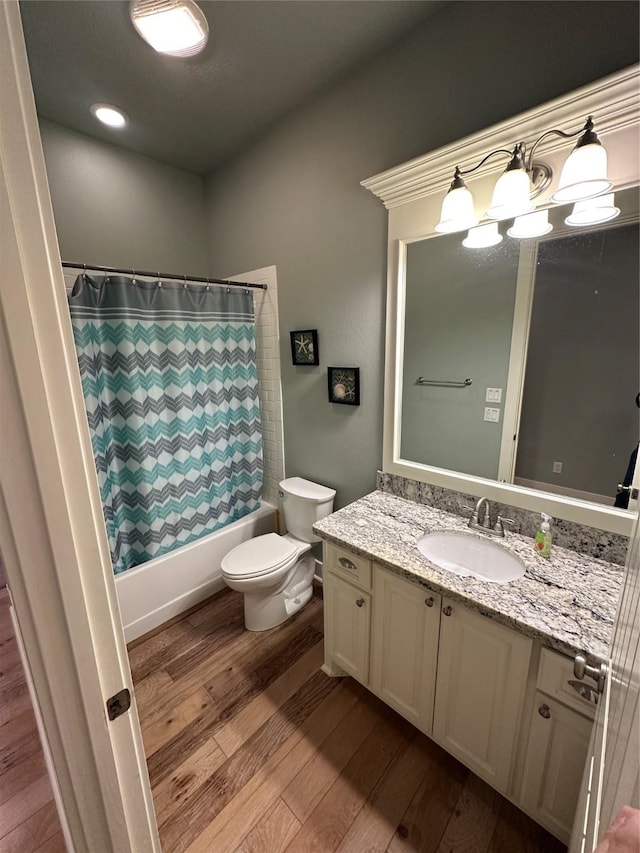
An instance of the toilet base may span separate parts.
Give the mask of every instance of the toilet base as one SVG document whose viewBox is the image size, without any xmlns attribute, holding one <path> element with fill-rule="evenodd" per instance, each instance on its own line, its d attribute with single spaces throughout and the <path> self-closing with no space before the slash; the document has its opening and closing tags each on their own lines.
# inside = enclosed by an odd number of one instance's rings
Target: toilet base
<svg viewBox="0 0 640 853">
<path fill-rule="evenodd" d="M 246 629 L 253 632 L 262 632 L 279 626 L 305 606 L 311 598 L 313 593 L 312 584 L 315 565 L 313 555 L 309 554 L 302 557 L 298 563 L 292 579 L 279 591 L 255 594 L 244 592 L 244 613 Z"/>
</svg>

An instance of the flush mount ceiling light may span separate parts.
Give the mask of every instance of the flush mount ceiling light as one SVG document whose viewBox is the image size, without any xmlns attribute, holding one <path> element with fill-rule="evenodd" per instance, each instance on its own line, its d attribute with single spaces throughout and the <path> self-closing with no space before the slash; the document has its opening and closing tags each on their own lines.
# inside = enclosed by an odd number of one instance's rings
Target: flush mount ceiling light
<svg viewBox="0 0 640 853">
<path fill-rule="evenodd" d="M 594 130 L 593 119 L 590 115 L 581 129 L 571 133 L 556 129 L 545 131 L 534 141 L 527 156 L 524 142 L 519 142 L 512 150 L 498 149 L 490 152 L 471 168 L 462 169 L 457 165 L 451 186 L 443 202 L 440 220 L 434 229 L 439 232 L 452 232 L 465 230 L 478 221 L 474 211 L 472 196 L 462 177 L 473 173 L 493 156 L 509 156 L 507 168 L 495 184 L 490 206 L 486 213 L 487 218 L 497 220 L 516 218 L 535 211 L 534 200 L 550 185 L 553 171 L 546 164 L 534 161 L 534 153 L 541 142 L 553 134 L 567 139 L 579 136 L 575 148 L 566 161 L 562 170 L 558 187 L 551 200 L 556 203 L 577 202 L 601 195 L 611 189 L 612 184 L 607 177 L 607 162 L 606 153 Z"/>
<path fill-rule="evenodd" d="M 128 118 L 122 111 L 111 105 L 98 103 L 99 104 L 93 104 L 90 108 L 91 113 L 100 121 L 110 127 L 117 128 L 122 128 L 127 124 Z"/>
<path fill-rule="evenodd" d="M 208 25 L 205 15 L 193 0 L 133 0 L 130 5 L 130 15 L 135 28 L 144 40 L 158 52 L 174 56 L 190 56 L 198 53 L 205 47 L 208 37 Z"/>
</svg>

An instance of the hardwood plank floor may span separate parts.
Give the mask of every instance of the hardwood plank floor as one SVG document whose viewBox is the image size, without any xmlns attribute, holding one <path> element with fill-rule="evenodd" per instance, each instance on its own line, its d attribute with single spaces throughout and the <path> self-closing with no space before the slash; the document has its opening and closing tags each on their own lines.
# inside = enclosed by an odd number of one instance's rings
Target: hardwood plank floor
<svg viewBox="0 0 640 853">
<path fill-rule="evenodd" d="M 65 847 L 33 710 L 9 612 L 9 596 L 3 588 L 0 592 L 0 691 L 0 853 L 35 853 L 39 851 L 64 851 Z"/>
<path fill-rule="evenodd" d="M 161 840 L 165 853 L 330 853 L 562 853 L 566 848 L 388 707 L 351 679 L 331 679 L 318 670 L 322 660 L 322 600 L 317 594 L 298 615 L 279 628 L 255 635 L 243 630 L 242 595 L 228 590 L 153 636 L 134 643 L 130 655 Z"/>
</svg>

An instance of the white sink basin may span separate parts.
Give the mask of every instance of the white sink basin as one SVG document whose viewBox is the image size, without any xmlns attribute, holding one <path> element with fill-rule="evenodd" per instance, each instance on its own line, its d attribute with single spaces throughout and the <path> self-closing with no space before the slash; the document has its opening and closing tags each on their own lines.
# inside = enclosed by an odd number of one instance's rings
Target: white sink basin
<svg viewBox="0 0 640 853">
<path fill-rule="evenodd" d="M 428 534 L 418 541 L 417 547 L 426 558 L 437 566 L 460 576 L 470 576 L 493 583 L 506 583 L 522 577 L 526 569 L 520 559 L 495 542 L 457 531 L 443 531 Z"/>
</svg>

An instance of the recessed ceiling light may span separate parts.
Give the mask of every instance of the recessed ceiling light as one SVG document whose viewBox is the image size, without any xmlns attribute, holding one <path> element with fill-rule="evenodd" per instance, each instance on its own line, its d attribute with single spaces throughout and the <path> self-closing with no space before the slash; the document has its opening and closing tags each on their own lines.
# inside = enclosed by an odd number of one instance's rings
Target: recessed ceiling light
<svg viewBox="0 0 640 853">
<path fill-rule="evenodd" d="M 110 105 L 104 104 L 93 104 L 90 109 L 93 115 L 101 122 L 111 127 L 120 128 L 126 125 L 128 120 L 126 115 L 118 109 Z"/>
<path fill-rule="evenodd" d="M 130 5 L 130 13 L 133 24 L 142 38 L 158 52 L 176 56 L 189 56 L 200 52 L 206 44 L 208 37 L 208 25 L 205 15 L 193 0 L 134 0 Z"/>
</svg>

